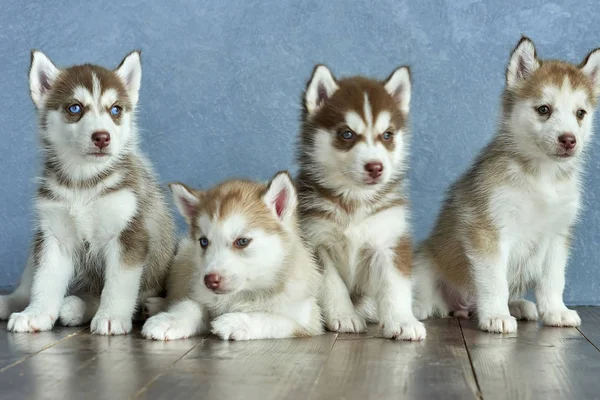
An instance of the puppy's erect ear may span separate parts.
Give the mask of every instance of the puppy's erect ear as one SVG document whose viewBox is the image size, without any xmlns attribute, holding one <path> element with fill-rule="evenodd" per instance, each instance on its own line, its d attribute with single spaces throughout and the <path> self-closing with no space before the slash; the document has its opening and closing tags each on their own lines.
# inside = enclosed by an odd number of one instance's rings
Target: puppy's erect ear
<svg viewBox="0 0 600 400">
<path fill-rule="evenodd" d="M 537 57 L 536 50 L 533 42 L 527 37 L 523 36 L 511 54 L 506 73 L 506 83 L 509 88 L 516 86 L 529 77 L 541 66 Z"/>
<path fill-rule="evenodd" d="M 116 70 L 117 75 L 120 77 L 126 88 L 129 97 L 134 107 L 137 103 L 139 98 L 139 93 L 141 82 L 142 69 L 141 66 L 141 50 L 136 50 L 127 55 L 122 61 Z"/>
<path fill-rule="evenodd" d="M 408 66 L 402 66 L 394 71 L 385 82 L 385 89 L 394 99 L 403 113 L 408 114 L 410 108 L 411 92 L 411 81 L 410 70 Z"/>
<path fill-rule="evenodd" d="M 45 101 L 46 96 L 59 75 L 60 71 L 46 55 L 40 51 L 36 50 L 32 50 L 31 55 L 31 61 L 29 75 L 30 91 L 31 97 L 35 105 L 38 109 L 42 107 Z"/>
<path fill-rule="evenodd" d="M 285 170 L 276 174 L 269 184 L 267 191 L 264 196 L 263 199 L 266 204 L 272 211 L 275 216 L 281 221 L 287 221 L 293 215 L 298 203 L 297 194 L 294 185 L 290 176 Z"/>
<path fill-rule="evenodd" d="M 189 188 L 185 185 L 181 183 L 171 183 L 169 186 L 172 192 L 174 202 L 179 212 L 185 219 L 189 225 L 197 215 L 198 211 L 198 206 L 200 202 L 200 199 L 197 192 Z"/>
<path fill-rule="evenodd" d="M 314 70 L 305 92 L 304 103 L 309 115 L 312 115 L 321 108 L 324 102 L 334 94 L 339 88 L 334 77 L 328 68 L 324 65 L 317 65 Z"/>
<path fill-rule="evenodd" d="M 593 92 L 596 97 L 600 97 L 600 48 L 597 48 L 589 53 L 582 62 L 579 66 L 583 73 L 587 75 L 590 79 L 592 86 Z"/>
</svg>

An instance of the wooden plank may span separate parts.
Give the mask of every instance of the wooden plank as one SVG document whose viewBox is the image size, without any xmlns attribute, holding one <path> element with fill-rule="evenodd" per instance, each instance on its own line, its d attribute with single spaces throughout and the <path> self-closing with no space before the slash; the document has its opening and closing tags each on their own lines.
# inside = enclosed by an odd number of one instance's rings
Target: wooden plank
<svg viewBox="0 0 600 400">
<path fill-rule="evenodd" d="M 600 307 L 576 307 L 582 320 L 582 324 L 579 329 L 582 334 L 591 342 L 592 342 L 597 349 L 600 349 Z"/>
<path fill-rule="evenodd" d="M 374 326 L 370 326 L 367 335 L 340 335 L 333 348 L 326 364 L 310 394 L 309 399 L 358 399 L 417 398 L 472 399 L 477 397 L 477 388 L 458 322 L 455 318 L 427 320 L 427 339 L 423 342 L 399 342 L 377 337 L 380 331 Z"/>
<path fill-rule="evenodd" d="M 245 342 L 223 341 L 212 336 L 194 349 L 166 373 L 138 394 L 138 398 L 149 399 L 167 399 L 172 400 L 181 399 L 200 398 L 204 400 L 217 399 L 221 400 L 243 398 L 247 400 L 256 399 L 265 400 L 269 399 L 306 398 L 312 386 L 327 358 L 337 335 L 331 333 L 311 338 L 249 341 Z"/>
<path fill-rule="evenodd" d="M 83 330 L 83 328 L 64 327 L 58 326 L 51 331 L 47 332 L 29 333 L 13 333 L 7 331 L 7 321 L 0 322 L 0 373 L 39 352 Z"/>
<path fill-rule="evenodd" d="M 63 398 L 68 393 L 79 399 L 121 399 L 130 398 L 157 376 L 163 373 L 192 348 L 201 342 L 203 338 L 164 342 L 146 340 L 139 334 L 139 326 L 131 335 L 109 337 L 92 335 L 87 331 L 58 344 L 28 359 L 0 375 L 3 398 L 21 399 L 32 398 Z"/>
<path fill-rule="evenodd" d="M 511 399 L 552 398 L 570 399 L 599 398 L 598 381 L 600 374 L 600 354 L 575 328 L 562 328 L 542 327 L 534 322 L 519 322 L 517 333 L 508 335 L 493 334 L 482 332 L 477 328 L 475 320 L 461 322 L 463 332 L 482 394 L 484 399 Z"/>
</svg>

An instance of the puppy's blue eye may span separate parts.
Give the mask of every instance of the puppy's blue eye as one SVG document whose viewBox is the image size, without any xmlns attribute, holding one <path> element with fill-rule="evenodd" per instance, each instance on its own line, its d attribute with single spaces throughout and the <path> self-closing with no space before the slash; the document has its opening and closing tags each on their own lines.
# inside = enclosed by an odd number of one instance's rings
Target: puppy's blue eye
<svg viewBox="0 0 600 400">
<path fill-rule="evenodd" d="M 388 131 L 387 131 L 382 134 L 382 136 L 383 140 L 388 141 L 392 139 L 394 134 Z"/>
<path fill-rule="evenodd" d="M 69 106 L 68 107 L 67 109 L 69 113 L 73 114 L 77 114 L 81 113 L 82 109 L 80 105 L 78 104 L 73 104 Z"/>
<path fill-rule="evenodd" d="M 113 106 L 110 111 L 113 116 L 117 116 L 121 114 L 122 108 L 119 106 Z"/>
<path fill-rule="evenodd" d="M 252 239 L 244 238 L 239 238 L 235 240 L 234 245 L 237 248 L 244 248 L 248 246 L 251 240 Z"/>
<path fill-rule="evenodd" d="M 350 140 L 354 138 L 354 133 L 348 130 L 349 131 L 346 131 L 342 132 L 340 136 L 345 140 Z"/>
<path fill-rule="evenodd" d="M 200 244 L 202 248 L 207 248 L 209 244 L 209 240 L 205 237 L 203 237 L 199 239 Z"/>
</svg>

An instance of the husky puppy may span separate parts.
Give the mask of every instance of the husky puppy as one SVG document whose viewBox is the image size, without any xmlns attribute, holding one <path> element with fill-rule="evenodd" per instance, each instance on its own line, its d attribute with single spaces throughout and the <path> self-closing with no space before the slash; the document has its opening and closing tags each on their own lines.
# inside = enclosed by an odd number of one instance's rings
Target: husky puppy
<svg viewBox="0 0 600 400">
<path fill-rule="evenodd" d="M 58 317 L 64 325 L 78 325 L 91 321 L 91 331 L 96 334 L 111 335 L 126 334 L 132 329 L 132 318 L 138 301 L 161 292 L 174 251 L 174 229 L 172 219 L 149 163 L 139 151 L 135 115 L 141 79 L 140 52 L 131 52 L 114 71 L 88 64 L 61 69 L 56 67 L 46 55 L 33 50 L 29 75 L 31 96 L 37 109 L 44 168 L 35 200 L 37 223 L 31 253 L 20 284 L 14 293 L 0 297 L 0 318 L 8 320 L 8 330 L 16 332 L 50 331 Z"/>
<path fill-rule="evenodd" d="M 303 233 L 310 242 L 323 274 L 323 289 L 321 303 L 327 329 L 339 332 L 364 332 L 367 322 L 380 322 L 384 337 L 406 340 L 421 340 L 426 336 L 425 326 L 412 315 L 411 274 L 411 257 L 412 249 L 408 213 L 406 175 L 406 163 L 408 152 L 408 123 L 411 88 L 409 67 L 400 67 L 384 82 L 358 77 L 336 80 L 326 66 L 317 65 L 305 91 L 299 150 L 300 173 L 298 178 L 299 206 Z"/>
<path fill-rule="evenodd" d="M 296 215 L 297 193 L 287 172 L 279 172 L 268 185 L 238 180 L 227 181 L 205 192 L 190 189 L 182 184 L 171 184 L 175 203 L 189 225 L 189 236 L 182 240 L 171 271 L 167 287 L 168 311 L 154 315 L 145 323 L 142 333 L 148 339 L 166 340 L 186 338 L 210 330 L 224 340 L 244 340 L 308 336 L 322 333 L 322 321 L 317 299 L 321 278 L 315 263 L 301 239 Z"/>
<path fill-rule="evenodd" d="M 592 51 L 578 66 L 562 61 L 538 59 L 533 42 L 524 36 L 512 53 L 508 64 L 499 131 L 471 167 L 450 189 L 432 234 L 422 245 L 415 260 L 415 315 L 422 320 L 433 314 L 445 315 L 451 312 L 464 316 L 473 311 L 477 313 L 480 329 L 491 332 L 508 333 L 517 331 L 516 319 L 537 320 L 539 315 L 546 326 L 579 326 L 581 321 L 576 311 L 567 309 L 562 299 L 565 282 L 565 270 L 572 231 L 580 206 L 584 152 L 591 138 L 593 116 L 600 90 L 600 49 Z M 537 305 L 522 298 L 529 289 L 534 289 Z"/>
</svg>

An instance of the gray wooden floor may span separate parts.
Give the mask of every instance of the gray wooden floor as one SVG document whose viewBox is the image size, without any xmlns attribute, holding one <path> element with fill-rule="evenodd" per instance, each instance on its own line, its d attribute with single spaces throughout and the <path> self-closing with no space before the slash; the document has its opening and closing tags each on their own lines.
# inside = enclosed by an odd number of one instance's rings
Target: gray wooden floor
<svg viewBox="0 0 600 400">
<path fill-rule="evenodd" d="M 428 339 L 421 343 L 396 342 L 376 337 L 376 329 L 365 335 L 326 334 L 317 338 L 244 342 L 224 342 L 212 337 L 166 342 L 147 341 L 141 338 L 138 328 L 134 334 L 122 337 L 100 337 L 90 335 L 87 329 L 57 327 L 53 332 L 30 334 L 6 333 L 6 324 L 0 325 L 0 398 L 5 399 L 166 399 L 171 400 L 197 398 L 204 399 L 398 399 L 402 398 L 485 399 L 557 398 L 564 399 L 600 399 L 600 308 L 578 308 L 584 322 L 580 329 L 544 328 L 535 323 L 520 323 L 518 334 L 504 336 L 479 332 L 474 322 L 451 318 L 427 321 Z"/>
</svg>

